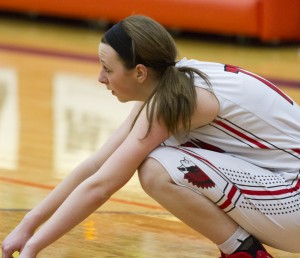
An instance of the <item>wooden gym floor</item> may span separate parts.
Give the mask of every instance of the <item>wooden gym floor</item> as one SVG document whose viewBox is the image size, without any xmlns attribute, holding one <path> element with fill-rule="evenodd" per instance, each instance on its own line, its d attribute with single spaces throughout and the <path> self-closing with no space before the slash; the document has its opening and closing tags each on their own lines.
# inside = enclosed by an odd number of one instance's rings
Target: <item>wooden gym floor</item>
<svg viewBox="0 0 300 258">
<path fill-rule="evenodd" d="M 0 243 L 24 215 L 40 201 L 75 165 L 95 151 L 129 111 L 131 104 L 119 104 L 97 81 L 99 67 L 97 53 L 97 47 L 103 31 L 76 24 L 50 23 L 37 19 L 22 19 L 1 15 L 0 20 Z M 218 257 L 219 253 L 215 245 L 177 220 L 144 193 L 139 185 L 137 178 L 133 177 L 129 183 L 101 208 L 69 233 L 41 253 L 38 257 L 68 257 L 72 258 L 97 257 L 129 257 L 148 258 L 159 257 L 185 258 L 202 257 Z M 266 77 L 277 84 L 300 104 L 300 55 L 299 44 L 286 44 L 279 46 L 265 46 L 257 44 L 243 44 L 224 38 L 213 39 L 199 36 L 176 36 L 181 57 L 185 57 L 238 65 Z M 300 254 L 292 254 L 268 248 L 275 257 L 289 258 L 300 257 Z"/>
</svg>

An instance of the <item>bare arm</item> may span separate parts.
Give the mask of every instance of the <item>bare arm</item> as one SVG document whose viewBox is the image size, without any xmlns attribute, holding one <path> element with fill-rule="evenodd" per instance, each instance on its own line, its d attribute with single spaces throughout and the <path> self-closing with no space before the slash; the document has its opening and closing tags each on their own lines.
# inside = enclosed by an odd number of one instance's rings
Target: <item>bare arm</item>
<svg viewBox="0 0 300 258">
<path fill-rule="evenodd" d="M 132 176 L 138 167 L 147 156 L 151 150 L 152 150 L 168 137 L 165 127 L 160 125 L 156 122 L 147 138 L 143 139 L 148 127 L 145 112 L 142 112 L 133 129 L 124 141 L 106 161 L 97 172 L 79 185 L 69 196 L 66 200 L 57 210 L 53 215 L 27 243 L 20 257 L 35 257 L 38 252 L 52 243 L 71 229 L 78 224 L 106 201 L 112 194 L 123 186 Z"/>
<path fill-rule="evenodd" d="M 44 221 L 48 219 L 67 197 L 80 183 L 92 175 L 101 167 L 108 158 L 119 146 L 124 140 L 129 133 L 131 124 L 135 116 L 141 105 L 139 102 L 133 109 L 127 118 L 122 124 L 112 135 L 101 148 L 100 150 L 84 161 L 75 168 L 50 194 L 38 205 L 34 209 L 28 213 L 26 217 L 29 218 L 34 217 L 35 228 L 41 225 Z"/>
<path fill-rule="evenodd" d="M 3 242 L 2 246 L 3 252 L 3 257 L 10 257 L 13 252 L 22 249 L 26 242 L 32 235 L 36 229 L 50 217 L 78 185 L 96 172 L 104 163 L 113 152 L 117 149 L 127 136 L 130 130 L 130 126 L 138 111 L 142 103 L 137 103 L 126 120 L 122 124 L 113 134 L 102 147 L 99 151 L 83 162 L 72 171 L 45 199 L 26 215 L 20 223 Z"/>
</svg>

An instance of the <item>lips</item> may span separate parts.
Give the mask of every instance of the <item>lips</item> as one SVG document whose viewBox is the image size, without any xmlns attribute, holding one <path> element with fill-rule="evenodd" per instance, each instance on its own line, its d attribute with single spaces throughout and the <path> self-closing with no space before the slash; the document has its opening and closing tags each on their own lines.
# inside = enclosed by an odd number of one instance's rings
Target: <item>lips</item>
<svg viewBox="0 0 300 258">
<path fill-rule="evenodd" d="M 115 95 L 113 90 L 111 88 L 107 87 L 106 86 L 107 90 L 111 91 L 112 94 Z"/>
</svg>

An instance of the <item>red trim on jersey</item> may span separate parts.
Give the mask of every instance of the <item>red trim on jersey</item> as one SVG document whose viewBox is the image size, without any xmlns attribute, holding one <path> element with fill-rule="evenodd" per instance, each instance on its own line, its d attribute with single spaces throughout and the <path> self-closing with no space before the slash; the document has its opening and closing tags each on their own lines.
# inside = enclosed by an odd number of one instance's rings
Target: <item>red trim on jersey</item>
<svg viewBox="0 0 300 258">
<path fill-rule="evenodd" d="M 293 149 L 291 150 L 297 153 L 300 154 L 300 149 L 298 148 L 297 149 Z"/>
<path fill-rule="evenodd" d="M 262 149 L 268 149 L 270 148 L 260 142 L 252 138 L 237 130 L 228 125 L 223 122 L 218 120 L 214 120 L 213 122 L 222 127 L 238 136 L 251 143 L 256 145 L 257 146 Z"/>
<path fill-rule="evenodd" d="M 198 139 L 191 139 L 186 142 L 182 144 L 180 144 L 180 146 L 185 147 L 198 147 L 204 149 L 213 151 L 221 153 L 225 153 L 225 151 L 218 147 L 209 143 L 204 142 Z"/>
<path fill-rule="evenodd" d="M 226 64 L 224 68 L 224 69 L 226 72 L 237 73 L 240 71 L 240 68 L 236 66 Z"/>
<path fill-rule="evenodd" d="M 237 73 L 240 72 L 250 76 L 260 81 L 273 90 L 285 99 L 291 104 L 293 105 L 293 101 L 284 93 L 275 85 L 269 81 L 259 76 L 241 68 L 236 66 L 226 64 L 224 67 L 224 71 L 233 73 Z"/>
<path fill-rule="evenodd" d="M 247 71 L 243 70 L 241 70 L 242 72 L 255 78 L 262 82 L 276 92 L 280 95 L 290 103 L 293 104 L 293 101 L 285 94 L 278 88 L 272 83 L 263 78 L 256 75 Z"/>
</svg>

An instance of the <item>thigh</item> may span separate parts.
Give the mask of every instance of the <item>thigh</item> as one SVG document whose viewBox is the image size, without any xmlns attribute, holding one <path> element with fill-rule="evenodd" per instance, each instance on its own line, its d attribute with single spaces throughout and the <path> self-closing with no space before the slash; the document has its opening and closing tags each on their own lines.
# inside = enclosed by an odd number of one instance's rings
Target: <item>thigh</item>
<svg viewBox="0 0 300 258">
<path fill-rule="evenodd" d="M 206 196 L 240 225 L 268 245 L 287 251 L 300 251 L 300 247 L 297 243 L 300 236 L 300 200 L 299 183 L 297 180 L 287 181 L 280 175 L 254 165 L 229 155 L 196 148 L 181 148 L 164 146 L 156 149 L 149 156 L 159 161 L 164 167 L 176 184 L 187 187 L 196 192 Z"/>
</svg>

